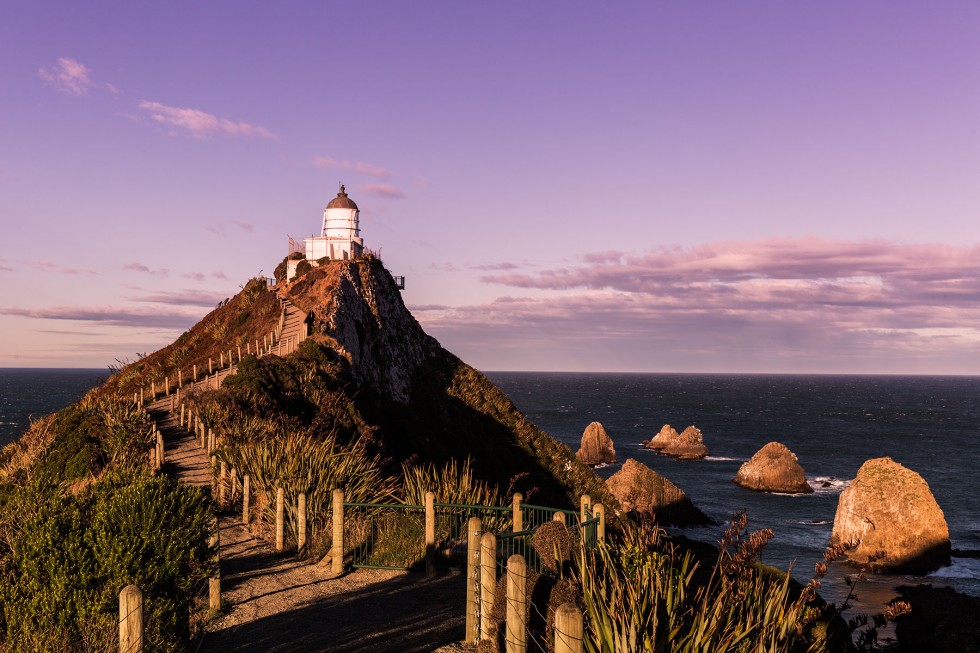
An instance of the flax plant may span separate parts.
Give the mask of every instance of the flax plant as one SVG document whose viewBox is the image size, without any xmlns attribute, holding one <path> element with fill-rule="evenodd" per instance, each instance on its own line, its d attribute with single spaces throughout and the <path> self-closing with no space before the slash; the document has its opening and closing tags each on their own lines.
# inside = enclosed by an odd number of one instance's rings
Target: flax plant
<svg viewBox="0 0 980 653">
<path fill-rule="evenodd" d="M 278 488 L 283 488 L 286 499 L 289 529 L 295 538 L 296 531 L 296 503 L 299 493 L 306 493 L 308 524 L 312 536 L 328 525 L 333 489 L 343 489 L 347 502 L 386 502 L 393 498 L 396 487 L 394 481 L 383 476 L 378 460 L 367 454 L 359 439 L 348 445 L 340 444 L 335 434 L 331 433 L 324 437 L 316 437 L 304 432 L 287 432 L 281 435 L 263 439 L 243 440 L 219 449 L 216 454 L 219 459 L 236 468 L 241 475 L 249 474 L 254 490 L 266 499 L 260 503 L 264 509 L 263 519 L 268 523 L 274 522 L 274 507 L 272 500 Z"/>
<path fill-rule="evenodd" d="M 826 641 L 812 632 L 811 626 L 818 612 L 806 604 L 810 596 L 806 591 L 794 599 L 788 573 L 780 581 L 762 572 L 754 560 L 772 534 L 762 530 L 741 541 L 745 518 L 739 516 L 724 536 L 715 565 L 706 579 L 690 553 L 679 553 L 656 526 L 626 524 L 622 541 L 616 544 L 601 543 L 594 551 L 580 550 L 578 568 L 587 619 L 585 646 L 590 653 L 677 652 L 813 652 L 825 650 Z"/>
</svg>

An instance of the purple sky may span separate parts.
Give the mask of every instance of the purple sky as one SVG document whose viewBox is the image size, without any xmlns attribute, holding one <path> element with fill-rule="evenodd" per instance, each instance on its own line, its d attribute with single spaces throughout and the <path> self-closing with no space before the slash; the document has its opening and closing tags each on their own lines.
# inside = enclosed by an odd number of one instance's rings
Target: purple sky
<svg viewBox="0 0 980 653">
<path fill-rule="evenodd" d="M 0 367 L 97 367 L 166 345 L 254 275 L 270 273 L 286 252 L 287 234 L 300 239 L 319 229 L 323 208 L 343 181 L 361 209 L 363 238 L 393 273 L 408 277 L 404 298 L 428 332 L 469 363 L 486 370 L 556 370 L 980 374 L 980 2 L 905 2 L 367 3 L 167 2 L 6 2 L 0 24 Z"/>
</svg>

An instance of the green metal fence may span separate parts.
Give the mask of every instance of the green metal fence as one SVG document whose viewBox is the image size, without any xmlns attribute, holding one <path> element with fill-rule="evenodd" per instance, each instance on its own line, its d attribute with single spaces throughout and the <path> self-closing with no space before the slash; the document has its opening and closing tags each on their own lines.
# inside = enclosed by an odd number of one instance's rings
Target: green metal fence
<svg viewBox="0 0 980 653">
<path fill-rule="evenodd" d="M 595 547 L 599 519 L 586 509 L 584 522 L 579 512 L 523 503 L 519 507 L 523 530 L 513 533 L 514 511 L 512 506 L 483 506 L 463 504 L 434 503 L 434 534 L 433 563 L 436 568 L 459 569 L 466 567 L 468 520 L 473 517 L 480 517 L 483 531 L 497 534 L 497 563 L 504 568 L 510 556 L 517 553 L 524 557 L 529 567 L 541 571 L 541 561 L 531 542 L 536 529 L 555 518 L 556 513 L 562 513 L 565 522 L 577 540 L 583 540 L 588 547 Z M 358 568 L 423 569 L 425 565 L 425 507 L 417 505 L 353 503 L 344 502 L 344 538 L 345 558 Z"/>
</svg>

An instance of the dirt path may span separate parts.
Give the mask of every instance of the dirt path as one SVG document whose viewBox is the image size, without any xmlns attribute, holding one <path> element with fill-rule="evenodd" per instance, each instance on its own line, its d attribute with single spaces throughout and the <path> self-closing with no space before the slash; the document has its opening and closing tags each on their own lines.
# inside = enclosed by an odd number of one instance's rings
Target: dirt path
<svg viewBox="0 0 980 653">
<path fill-rule="evenodd" d="M 297 559 L 291 554 L 277 553 L 264 542 L 254 537 L 233 517 L 221 518 L 223 599 L 228 604 L 228 613 L 211 623 L 201 651 L 267 652 L 372 651 L 430 652 L 463 639 L 464 624 L 463 598 L 465 594 L 462 574 L 453 573 L 427 577 L 418 573 L 362 569 L 334 578 L 324 568 Z"/>
<path fill-rule="evenodd" d="M 398 651 L 402 652 L 461 651 L 457 644 L 464 637 L 464 575 L 448 573 L 427 577 L 420 573 L 359 569 L 333 578 L 328 569 L 296 557 L 292 552 L 278 552 L 241 523 L 240 515 L 220 515 L 219 521 L 223 614 L 210 623 L 198 651 L 283 652 L 339 652 Z M 179 424 L 179 415 L 170 414 L 171 398 L 159 399 L 149 407 L 163 435 L 165 447 L 165 471 L 195 486 L 210 486 L 212 481 L 207 455 L 198 438 Z M 211 377 L 214 384 L 235 370 L 235 366 Z"/>
</svg>

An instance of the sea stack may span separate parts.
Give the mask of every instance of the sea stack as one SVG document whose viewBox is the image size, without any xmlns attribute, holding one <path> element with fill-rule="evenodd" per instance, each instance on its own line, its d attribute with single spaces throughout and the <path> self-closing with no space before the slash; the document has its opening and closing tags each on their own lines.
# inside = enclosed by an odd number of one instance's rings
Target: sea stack
<svg viewBox="0 0 980 653">
<path fill-rule="evenodd" d="M 682 490 L 666 478 L 634 459 L 628 459 L 618 471 L 606 481 L 607 487 L 617 499 L 624 510 L 652 514 L 658 523 L 662 525 L 694 526 L 711 524 L 711 520 L 692 503 Z"/>
<path fill-rule="evenodd" d="M 679 435 L 676 430 L 668 424 L 665 424 L 657 435 L 651 440 L 644 443 L 644 447 L 658 451 L 662 454 L 681 459 L 702 459 L 708 455 L 708 450 L 703 441 L 703 436 L 700 430 L 694 426 L 689 426 Z"/>
<path fill-rule="evenodd" d="M 840 496 L 830 542 L 831 546 L 857 544 L 845 553 L 849 560 L 863 565 L 868 564 L 872 570 L 886 572 L 927 573 L 950 563 L 951 548 L 947 523 L 943 513 L 925 480 L 917 473 L 887 457 L 867 460 L 859 469 L 856 477 Z"/>
<path fill-rule="evenodd" d="M 581 444 L 576 456 L 581 462 L 587 465 L 595 465 L 616 462 L 616 454 L 613 442 L 601 423 L 592 421 L 586 428 L 583 433 Z"/>
<path fill-rule="evenodd" d="M 742 465 L 733 480 L 737 484 L 752 490 L 764 492 L 797 494 L 802 493 L 810 493 L 814 491 L 806 481 L 805 473 L 796 455 L 780 442 L 770 442 L 753 455 L 751 459 Z"/>
</svg>

